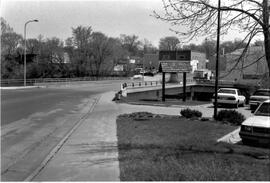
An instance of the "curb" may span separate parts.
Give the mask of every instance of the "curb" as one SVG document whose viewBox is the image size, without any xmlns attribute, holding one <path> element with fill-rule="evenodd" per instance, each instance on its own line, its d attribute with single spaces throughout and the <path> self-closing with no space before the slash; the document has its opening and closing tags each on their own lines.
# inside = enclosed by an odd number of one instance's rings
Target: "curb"
<svg viewBox="0 0 270 183">
<path fill-rule="evenodd" d="M 21 87 L 0 87 L 1 90 L 13 90 L 22 89 L 26 89 L 41 88 L 45 88 L 45 86 L 23 86 Z"/>
<path fill-rule="evenodd" d="M 35 169 L 24 181 L 29 182 L 35 178 L 45 167 L 49 162 L 57 153 L 60 149 L 65 143 L 73 133 L 82 123 L 94 109 L 96 105 L 99 101 L 101 97 L 101 95 L 98 97 L 97 97 L 89 110 L 85 115 L 80 118 L 76 125 L 73 126 L 73 127 L 65 136 L 53 149 L 46 157 L 41 163 L 40 166 Z"/>
<path fill-rule="evenodd" d="M 196 107 L 202 107 L 206 106 L 204 104 L 202 105 L 195 105 L 191 106 L 183 105 L 178 105 L 172 104 L 172 105 L 156 104 L 141 103 L 137 102 L 123 102 L 123 104 L 138 105 L 152 106 L 155 107 L 168 107 L 177 108 L 177 107 L 181 108 Z M 121 105 L 121 102 L 120 103 Z"/>
</svg>

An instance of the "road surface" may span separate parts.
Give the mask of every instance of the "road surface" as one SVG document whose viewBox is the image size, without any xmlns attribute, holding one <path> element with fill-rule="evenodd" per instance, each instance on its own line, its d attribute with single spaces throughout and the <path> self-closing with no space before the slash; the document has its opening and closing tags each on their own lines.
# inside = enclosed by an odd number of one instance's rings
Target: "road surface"
<svg viewBox="0 0 270 183">
<path fill-rule="evenodd" d="M 118 81 L 106 82 L 102 81 L 100 82 L 94 82 L 90 84 L 66 86 L 64 87 L 38 88 L 33 89 L 11 90 L 2 90 L 1 93 L 1 174 L 1 181 L 22 181 L 31 174 L 47 155 L 61 140 L 69 131 L 75 125 L 86 115 L 91 111 L 91 108 L 101 93 L 108 91 L 118 91 L 123 81 Z"/>
</svg>

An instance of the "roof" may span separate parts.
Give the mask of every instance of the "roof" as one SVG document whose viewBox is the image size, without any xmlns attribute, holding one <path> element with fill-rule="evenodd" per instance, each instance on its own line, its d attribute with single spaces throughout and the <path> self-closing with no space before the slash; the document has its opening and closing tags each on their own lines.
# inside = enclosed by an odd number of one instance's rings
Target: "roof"
<svg viewBox="0 0 270 183">
<path fill-rule="evenodd" d="M 247 52 L 248 54 L 252 54 L 252 53 L 260 51 L 264 51 L 264 47 L 260 46 L 252 46 L 248 48 Z M 226 54 L 235 55 L 241 55 L 244 50 L 244 48 L 239 48 L 241 49 L 238 49 L 232 52 L 225 54 L 228 55 Z"/>
<path fill-rule="evenodd" d="M 177 72 L 190 72 L 192 69 L 189 61 L 176 61 L 168 60 L 166 61 L 160 61 L 159 68 L 159 72 L 164 72 L 168 73 Z"/>
</svg>

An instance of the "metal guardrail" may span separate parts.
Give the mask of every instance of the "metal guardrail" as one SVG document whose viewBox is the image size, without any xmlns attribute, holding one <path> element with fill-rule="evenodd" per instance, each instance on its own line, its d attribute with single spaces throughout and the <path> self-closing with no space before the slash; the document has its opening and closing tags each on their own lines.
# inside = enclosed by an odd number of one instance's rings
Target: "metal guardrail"
<svg viewBox="0 0 270 183">
<path fill-rule="evenodd" d="M 141 87 L 157 86 L 162 85 L 161 81 L 139 81 L 135 82 L 127 83 L 127 88 L 131 88 L 129 89 Z M 189 79 L 187 79 L 187 84 L 198 84 L 209 85 L 213 85 L 215 84 L 215 80 L 195 79 L 197 80 Z M 219 85 L 228 86 L 232 86 L 239 83 L 233 82 L 235 81 L 225 80 L 219 80 Z M 166 83 L 166 85 L 169 85 L 169 83 Z M 180 83 L 181 85 L 181 80 Z"/>
<path fill-rule="evenodd" d="M 28 79 L 26 81 L 26 85 L 28 86 L 32 86 L 36 84 L 55 83 L 66 83 L 82 81 L 93 81 L 112 80 L 121 80 L 128 79 L 125 77 L 82 77 L 78 78 L 46 78 Z M 1 79 L 1 86 L 23 86 L 24 84 L 24 80 L 22 79 Z"/>
<path fill-rule="evenodd" d="M 156 86 L 161 85 L 160 81 L 139 81 L 141 82 L 137 82 L 127 83 L 127 88 L 144 87 L 151 86 Z"/>
<path fill-rule="evenodd" d="M 127 88 L 129 89 L 134 88 L 146 87 L 161 86 L 162 84 L 162 82 L 160 81 L 135 81 L 137 82 L 125 83 L 127 84 Z M 195 83 L 194 82 L 194 80 L 192 79 L 187 79 L 187 84 Z M 168 85 L 171 83 L 166 83 L 166 85 Z M 180 82 L 181 84 L 181 81 Z"/>
</svg>

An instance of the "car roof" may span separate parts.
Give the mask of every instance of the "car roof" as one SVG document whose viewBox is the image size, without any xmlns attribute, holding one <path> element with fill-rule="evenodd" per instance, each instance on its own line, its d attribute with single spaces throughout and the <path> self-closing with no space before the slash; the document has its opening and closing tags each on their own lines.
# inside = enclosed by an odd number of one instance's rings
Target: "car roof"
<svg viewBox="0 0 270 183">
<path fill-rule="evenodd" d="M 270 100 L 267 100 L 262 103 L 270 103 Z"/>
<path fill-rule="evenodd" d="M 221 89 L 225 89 L 234 90 L 239 90 L 236 88 L 219 88 Z"/>
<path fill-rule="evenodd" d="M 270 91 L 270 89 L 257 89 L 259 90 L 255 90 L 258 91 Z"/>
</svg>

